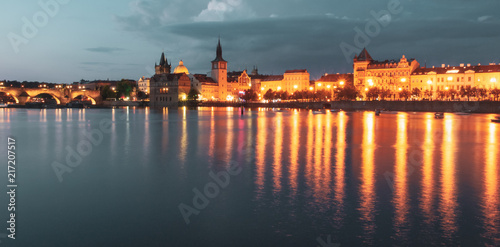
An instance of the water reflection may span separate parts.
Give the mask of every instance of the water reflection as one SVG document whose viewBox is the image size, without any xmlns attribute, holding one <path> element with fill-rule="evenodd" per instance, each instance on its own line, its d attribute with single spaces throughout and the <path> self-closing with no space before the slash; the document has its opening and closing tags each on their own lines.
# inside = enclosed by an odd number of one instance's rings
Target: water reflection
<svg viewBox="0 0 500 247">
<path fill-rule="evenodd" d="M 345 215 L 344 212 L 345 183 L 345 161 L 346 139 L 346 118 L 345 112 L 339 112 L 337 116 L 337 126 L 336 139 L 337 137 L 336 148 L 335 165 L 334 190 L 335 194 L 333 199 L 335 203 L 336 208 L 334 218 L 335 223 L 336 221 L 336 228 L 339 229 L 343 224 Z"/>
<path fill-rule="evenodd" d="M 188 108 L 184 107 L 180 110 L 182 115 L 181 120 L 180 146 L 179 159 L 181 163 L 181 168 L 184 168 L 185 161 L 186 159 L 188 142 L 187 139 L 188 132 L 187 131 L 187 109 Z M 228 132 L 231 133 L 231 131 Z"/>
<path fill-rule="evenodd" d="M 407 159 L 407 151 L 408 147 L 407 140 L 407 114 L 403 113 L 398 115 L 397 126 L 397 137 L 395 146 L 396 158 L 394 177 L 394 192 L 393 203 L 395 212 L 394 225 L 394 229 L 398 240 L 404 240 L 408 230 L 407 218 L 409 207 L 408 203 L 407 178 L 408 174 Z"/>
<path fill-rule="evenodd" d="M 361 176 L 361 185 L 359 189 L 360 193 L 360 205 L 359 210 L 361 215 L 360 219 L 363 229 L 362 239 L 365 244 L 371 244 L 373 240 L 373 236 L 375 232 L 375 217 L 374 213 L 375 201 L 374 161 L 375 145 L 374 140 L 375 134 L 374 130 L 375 116 L 373 112 L 363 112 L 363 126 L 362 153 Z"/>
<path fill-rule="evenodd" d="M 298 173 L 299 143 L 299 139 L 301 138 L 299 130 L 298 118 L 298 114 L 293 114 L 291 118 L 292 124 L 291 138 L 290 145 L 290 184 L 291 196 L 292 200 L 295 199 L 297 192 L 298 185 L 297 181 Z"/>
<path fill-rule="evenodd" d="M 265 112 L 259 112 L 259 117 L 257 121 L 257 130 L 259 134 L 257 135 L 256 150 L 256 177 L 255 181 L 256 187 L 256 194 L 255 192 L 256 199 L 262 199 L 264 192 L 265 175 L 266 163 L 266 141 L 268 136 L 267 127 L 267 120 L 265 116 Z"/>
<path fill-rule="evenodd" d="M 444 130 L 442 146 L 442 155 L 440 185 L 441 185 L 439 211 L 441 219 L 441 227 L 444 236 L 448 241 L 452 241 L 456 237 L 457 227 L 456 221 L 457 207 L 455 172 L 455 156 L 456 152 L 455 147 L 455 136 L 453 133 L 454 121 L 451 115 L 446 115 L 443 124 L 444 124 L 443 129 Z"/>
<path fill-rule="evenodd" d="M 491 246 L 500 246 L 500 206 L 498 176 L 498 166 L 500 157 L 498 157 L 499 152 L 498 135 L 499 137 L 498 129 L 498 125 L 494 123 L 489 123 L 488 134 L 486 142 L 484 165 L 484 193 L 482 197 L 483 224 L 484 230 L 483 236 Z"/>
<path fill-rule="evenodd" d="M 425 131 L 424 140 L 422 143 L 423 156 L 422 173 L 422 190 L 420 200 L 420 204 L 422 213 L 425 219 L 426 225 L 429 226 L 434 220 L 435 215 L 432 206 L 433 206 L 434 188 L 434 178 L 433 161 L 435 145 L 434 144 L 435 142 L 433 138 L 433 117 L 431 113 L 426 115 L 425 126 Z"/>
</svg>

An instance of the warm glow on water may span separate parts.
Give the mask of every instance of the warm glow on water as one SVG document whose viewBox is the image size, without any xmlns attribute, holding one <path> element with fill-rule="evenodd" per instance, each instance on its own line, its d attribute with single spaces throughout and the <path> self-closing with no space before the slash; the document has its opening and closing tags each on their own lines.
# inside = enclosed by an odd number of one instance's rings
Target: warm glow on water
<svg viewBox="0 0 500 247">
<path fill-rule="evenodd" d="M 495 116 L 475 114 L 464 116 L 446 113 L 444 119 L 435 119 L 433 113 L 405 113 L 376 115 L 372 112 L 344 112 L 317 114 L 303 110 L 273 111 L 265 108 L 245 110 L 244 115 L 236 108 L 160 109 L 124 108 L 120 109 L 0 109 L 0 131 L 4 137 L 14 136 L 18 141 L 19 183 L 23 190 L 19 195 L 19 223 L 23 238 L 18 239 L 21 245 L 29 246 L 34 238 L 41 243 L 61 242 L 68 246 L 113 246 L 117 237 L 126 239 L 131 246 L 301 246 L 318 246 L 317 238 L 331 235 L 332 242 L 347 246 L 500 246 L 500 125 L 489 121 Z M 63 176 L 64 180 L 60 183 L 52 167 L 53 162 L 66 163 L 67 150 L 77 150 L 81 142 L 98 129 L 101 120 L 109 120 L 109 132 L 103 133 L 102 140 L 93 146 L 90 154 Z M 182 203 L 194 207 L 195 189 L 205 194 L 205 185 L 219 183 L 210 174 L 224 173 L 233 164 L 240 165 L 242 173 L 230 176 L 227 186 L 221 187 L 213 197 L 207 197 L 209 203 L 190 216 L 190 222 L 187 226 L 177 206 Z M 67 226 L 78 222 L 78 231 Z M 6 150 L 6 142 L 0 142 L 0 150 Z M 7 205 L 6 197 L 1 197 L 0 205 Z M 6 177 L 6 169 L 1 169 L 0 176 Z M 139 228 L 142 237 L 135 237 Z M 80 236 L 101 236 L 84 238 Z"/>
<path fill-rule="evenodd" d="M 362 237 L 364 244 L 372 244 L 376 227 L 375 220 L 375 214 L 374 209 L 376 201 L 375 186 L 375 176 L 374 172 L 375 168 L 375 144 L 374 140 L 375 136 L 375 114 L 372 112 L 365 112 L 363 115 L 363 136 L 361 150 L 362 161 L 361 166 L 361 185 L 359 189 L 359 205 L 360 217 L 359 221 L 363 227 Z"/>
<path fill-rule="evenodd" d="M 407 126 L 408 122 L 406 113 L 400 113 L 397 117 L 397 129 L 395 149 L 396 149 L 396 162 L 395 162 L 393 202 L 394 211 L 394 224 L 397 240 L 407 239 L 408 223 L 409 223 L 407 217 L 409 212 L 408 197 L 408 183 L 407 179 L 409 166 L 407 156 L 408 145 Z"/>
<path fill-rule="evenodd" d="M 433 126 L 434 122 L 433 120 L 434 116 L 431 114 L 427 114 L 425 117 L 425 129 L 424 140 L 422 143 L 421 149 L 423 153 L 423 162 L 421 172 L 422 172 L 420 200 L 420 206 L 424 219 L 425 225 L 430 228 L 433 224 L 435 220 L 435 212 L 433 211 L 434 193 L 435 187 L 434 166 L 433 168 L 434 160 L 434 151 L 435 149 L 433 137 Z"/>
<path fill-rule="evenodd" d="M 500 133 L 498 124 L 490 123 L 488 125 L 488 131 L 489 135 L 486 142 L 484 170 L 484 192 L 482 197 L 483 223 L 484 231 L 482 235 L 484 238 L 493 240 L 491 242 L 496 246 L 500 246 L 500 198 L 499 194 L 500 190 L 498 181 L 499 177 L 499 145 Z"/>
<path fill-rule="evenodd" d="M 453 241 L 457 230 L 457 201 L 456 180 L 456 163 L 455 165 L 457 153 L 455 139 L 453 132 L 457 130 L 454 129 L 454 121 L 452 117 L 448 115 L 445 118 L 443 122 L 443 139 L 441 147 L 442 161 L 440 165 L 440 194 L 438 206 L 441 220 L 441 226 L 442 232 L 447 241 Z"/>
</svg>

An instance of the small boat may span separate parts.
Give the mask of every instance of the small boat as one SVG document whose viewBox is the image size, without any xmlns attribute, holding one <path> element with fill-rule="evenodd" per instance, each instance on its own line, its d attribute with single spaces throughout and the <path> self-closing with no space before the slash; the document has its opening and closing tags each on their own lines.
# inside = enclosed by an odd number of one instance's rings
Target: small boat
<svg viewBox="0 0 500 247">
<path fill-rule="evenodd" d="M 285 110 L 281 109 L 279 109 L 273 108 L 273 111 L 276 112 L 285 112 Z"/>
<path fill-rule="evenodd" d="M 4 103 L 0 103 L 0 108 L 4 108 L 8 107 L 8 105 Z"/>
<path fill-rule="evenodd" d="M 380 115 L 381 111 L 380 109 L 376 109 L 375 111 L 375 115 L 378 116 Z"/>
<path fill-rule="evenodd" d="M 442 112 L 436 112 L 435 115 L 436 120 L 437 119 L 441 119 L 444 118 L 444 113 Z"/>
<path fill-rule="evenodd" d="M 342 110 L 338 109 L 331 109 L 330 112 L 339 112 Z"/>
<path fill-rule="evenodd" d="M 491 122 L 496 123 L 500 123 L 500 116 L 497 116 L 493 119 L 491 119 Z"/>
<path fill-rule="evenodd" d="M 313 114 L 327 114 L 323 111 L 319 110 L 315 110 L 314 109 Z"/>
</svg>

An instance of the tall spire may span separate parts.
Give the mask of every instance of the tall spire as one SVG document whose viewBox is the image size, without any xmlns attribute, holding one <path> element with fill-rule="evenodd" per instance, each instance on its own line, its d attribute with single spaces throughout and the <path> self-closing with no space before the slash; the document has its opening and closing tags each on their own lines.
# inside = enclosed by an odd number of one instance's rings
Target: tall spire
<svg viewBox="0 0 500 247">
<path fill-rule="evenodd" d="M 216 57 L 214 61 L 213 62 L 225 61 L 222 57 L 222 50 L 220 41 L 220 37 L 219 37 L 217 49 L 216 53 Z"/>
<path fill-rule="evenodd" d="M 359 60 L 357 61 L 371 61 L 373 60 L 371 56 L 367 51 L 366 48 L 364 48 L 359 55 L 357 59 Z"/>
<path fill-rule="evenodd" d="M 163 51 L 160 59 L 160 66 L 162 66 L 166 65 L 166 60 L 164 52 Z"/>
</svg>

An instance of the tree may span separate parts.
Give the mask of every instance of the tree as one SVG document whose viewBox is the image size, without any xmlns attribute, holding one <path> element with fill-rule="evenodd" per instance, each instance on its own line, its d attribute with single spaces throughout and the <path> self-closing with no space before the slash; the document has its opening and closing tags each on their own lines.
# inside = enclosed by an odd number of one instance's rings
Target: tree
<svg viewBox="0 0 500 247">
<path fill-rule="evenodd" d="M 424 91 L 424 96 L 430 98 L 428 99 L 432 99 L 433 93 L 431 90 L 428 89 Z"/>
<path fill-rule="evenodd" d="M 400 98 L 404 98 L 405 100 L 406 102 L 411 95 L 411 92 L 409 90 L 405 89 L 404 89 L 402 90 L 401 90 L 398 94 Z"/>
<path fill-rule="evenodd" d="M 388 89 L 381 89 L 380 92 L 380 97 L 382 100 L 386 100 L 385 99 L 390 97 L 391 95 L 391 91 Z"/>
<path fill-rule="evenodd" d="M 421 90 L 418 88 L 416 87 L 412 89 L 411 95 L 417 98 L 420 98 L 421 94 Z"/>
<path fill-rule="evenodd" d="M 493 89 L 489 92 L 494 96 L 494 100 L 497 101 L 500 94 L 500 89 L 494 88 L 496 89 Z"/>
<path fill-rule="evenodd" d="M 351 86 L 346 86 L 346 87 L 338 89 L 337 93 L 335 95 L 335 99 L 338 100 L 355 100 L 359 95 L 359 91 L 357 91 L 357 89 Z"/>
<path fill-rule="evenodd" d="M 144 100 L 148 98 L 149 97 L 145 92 L 141 91 L 140 90 L 137 94 L 137 98 L 141 100 Z"/>
<path fill-rule="evenodd" d="M 470 97 L 474 97 L 476 93 L 476 89 L 475 87 L 467 86 L 465 87 L 461 87 L 459 93 L 460 96 L 463 97 L 467 97 L 467 100 L 470 101 Z"/>
<path fill-rule="evenodd" d="M 134 86 L 133 82 L 122 79 L 119 83 L 118 81 L 116 88 L 118 98 L 119 97 L 130 97 L 130 93 L 132 92 Z"/>
<path fill-rule="evenodd" d="M 436 93 L 438 97 L 438 99 L 442 100 L 446 98 L 447 94 L 447 92 L 442 90 L 438 90 Z"/>
<path fill-rule="evenodd" d="M 199 93 L 197 89 L 193 88 L 191 88 L 187 96 L 188 101 L 197 101 L 200 93 Z"/>
<path fill-rule="evenodd" d="M 245 92 L 242 98 L 243 100 L 248 101 L 254 101 L 258 100 L 258 94 L 252 89 L 247 89 L 249 90 L 245 90 Z"/>
<path fill-rule="evenodd" d="M 105 100 L 109 98 L 116 98 L 116 93 L 112 90 L 111 90 L 110 86 L 106 85 L 107 86 L 102 87 L 100 91 L 100 94 L 103 100 Z"/>
<path fill-rule="evenodd" d="M 454 89 L 449 89 L 448 91 L 447 89 L 448 98 L 449 96 L 452 100 L 456 98 L 455 97 L 458 95 L 458 91 Z"/>
<path fill-rule="evenodd" d="M 380 90 L 378 89 L 379 88 L 373 87 L 368 90 L 366 95 L 368 99 L 372 101 L 378 98 L 380 94 Z"/>
<path fill-rule="evenodd" d="M 314 99 L 319 100 L 321 101 L 326 99 L 329 95 L 329 92 L 323 89 L 324 90 L 319 90 L 314 93 Z"/>
<path fill-rule="evenodd" d="M 488 94 L 487 90 L 483 88 L 479 88 L 475 91 L 477 91 L 477 94 L 480 99 L 483 100 Z"/>
<path fill-rule="evenodd" d="M 263 98 L 264 96 L 264 99 L 269 100 L 274 100 L 276 95 L 274 91 L 271 89 L 270 89 L 264 94 Z"/>
</svg>

